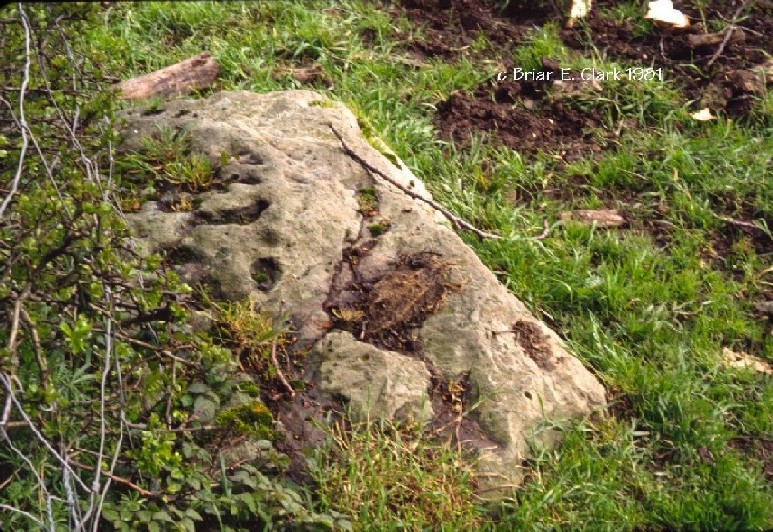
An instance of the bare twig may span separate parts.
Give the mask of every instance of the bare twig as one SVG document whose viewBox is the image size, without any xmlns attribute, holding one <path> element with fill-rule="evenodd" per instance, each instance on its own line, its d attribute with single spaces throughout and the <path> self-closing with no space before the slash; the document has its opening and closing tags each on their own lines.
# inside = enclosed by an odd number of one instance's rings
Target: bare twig
<svg viewBox="0 0 773 532">
<path fill-rule="evenodd" d="M 548 237 L 550 232 L 550 226 L 548 222 L 547 218 L 543 218 L 543 230 L 541 234 L 531 238 L 533 239 L 531 240 L 542 240 Z"/>
<path fill-rule="evenodd" d="M 2 220 L 3 213 L 14 196 L 17 192 L 22 173 L 25 158 L 29 143 L 24 107 L 24 102 L 25 94 L 30 78 L 31 56 L 30 46 L 31 44 L 31 32 L 28 19 L 20 2 L 18 6 L 20 19 L 25 31 L 25 52 L 26 56 L 25 65 L 23 71 L 23 77 L 19 94 L 19 121 L 21 128 L 22 142 L 17 169 L 11 184 L 11 188 L 8 194 L 0 205 L 0 220 Z"/>
<path fill-rule="evenodd" d="M 114 474 L 119 458 L 126 424 L 120 361 L 112 354 L 115 335 L 111 295 L 109 285 L 104 292 L 104 307 L 97 312 L 107 320 L 98 416 L 99 449 L 96 454 L 95 474 L 89 487 L 80 476 L 85 473 L 72 468 L 79 465 L 71 459 L 69 442 L 65 438 L 57 439 L 48 435 L 40 423 L 25 411 L 21 385 L 15 375 L 22 328 L 32 346 L 39 370 L 42 387 L 50 386 L 49 371 L 46 358 L 47 338 L 42 338 L 36 322 L 25 307 L 25 301 L 36 300 L 29 285 L 7 303 L 10 333 L 7 345 L 15 359 L 11 373 L 0 372 L 0 385 L 5 398 L 0 425 L 0 438 L 28 470 L 38 493 L 39 515 L 30 517 L 40 529 L 53 530 L 57 525 L 53 513 L 53 500 L 62 501 L 68 514 L 67 526 L 74 530 L 97 529 L 106 496 L 112 481 L 136 487 Z M 108 145 L 110 172 L 106 188 L 101 180 L 98 156 L 86 151 L 80 123 L 78 102 L 74 100 L 72 110 L 60 105 L 58 96 L 64 93 L 82 94 L 77 84 L 82 77 L 77 60 L 57 19 L 53 22 L 59 30 L 72 71 L 72 90 L 54 88 L 47 78 L 46 33 L 41 41 L 36 38 L 37 29 L 25 12 L 23 5 L 19 3 L 18 10 L 26 53 L 20 57 L 23 63 L 21 86 L 13 89 L 15 104 L 0 96 L 0 105 L 8 109 L 15 130 L 19 131 L 21 138 L 18 166 L 14 176 L 3 192 L 5 196 L 0 204 L 0 222 L 7 208 L 12 210 L 15 197 L 31 178 L 27 162 L 30 150 L 36 149 L 45 172 L 62 204 L 61 214 L 66 233 L 61 245 L 47 251 L 35 266 L 29 268 L 29 278 L 33 282 L 57 258 L 67 253 L 71 244 L 90 235 L 73 229 L 72 219 L 83 214 L 82 207 L 76 202 L 74 215 L 65 205 L 55 174 L 60 161 L 57 149 L 40 145 L 27 121 L 29 109 L 24 108 L 31 91 L 45 94 L 55 113 L 49 120 L 41 116 L 41 121 L 64 131 L 66 146 L 80 158 L 76 163 L 84 172 L 87 180 L 101 187 L 104 201 L 109 201 L 113 169 L 112 145 Z M 28 451 L 36 446 L 53 458 L 59 474 L 45 477 L 50 465 L 43 469 Z M 16 446 L 7 431 L 15 426 L 24 426 L 34 436 L 28 447 Z M 121 401 L 114 406 L 108 392 L 114 358 Z M 116 406 L 120 419 L 118 442 L 106 440 L 114 431 L 109 419 Z M 28 516 L 22 509 L 3 504 L 0 508 Z M 108 472 L 103 464 L 108 453 L 113 453 Z M 94 228 L 102 230 L 98 216 L 94 214 Z M 64 491 L 65 499 L 53 495 L 54 491 Z M 30 87 L 36 80 L 42 83 L 42 88 Z M 2 274 L 5 279 L 9 270 L 7 265 Z M 142 495 L 154 494 L 140 488 Z"/>
<path fill-rule="evenodd" d="M 43 479 L 37 469 L 32 463 L 30 459 L 15 446 L 8 434 L 4 423 L 0 423 L 0 435 L 5 439 L 8 446 L 26 465 L 35 477 L 37 485 L 46 501 L 47 515 L 49 522 L 49 529 L 53 529 L 54 524 L 53 517 L 52 502 L 52 497 L 49 492 Z M 8 382 L 9 386 L 7 393 L 6 406 L 4 416 L 4 422 L 7 418 L 10 413 L 10 407 L 12 403 L 12 394 L 10 390 L 10 379 Z M 5 373 L 0 373 L 0 377 L 6 377 Z M 4 383 L 6 379 L 2 379 Z"/>
<path fill-rule="evenodd" d="M 9 312 L 9 319 L 11 327 L 7 347 L 8 352 L 10 356 L 11 374 L 14 375 L 18 372 L 19 360 L 17 352 L 17 340 L 19 328 L 20 314 L 22 303 L 21 298 L 17 298 L 12 312 Z"/>
<path fill-rule="evenodd" d="M 63 467 L 63 469 L 73 475 L 77 483 L 84 491 L 88 492 L 89 488 L 83 482 L 74 472 L 65 457 L 55 450 L 51 444 L 41 433 L 37 428 L 21 405 L 13 390 L 10 377 L 4 372 L 0 372 L 0 382 L 16 408 L 34 435 L 43 445 L 56 459 Z"/>
<path fill-rule="evenodd" d="M 44 523 L 40 520 L 28 512 L 22 510 L 0 502 L 0 509 L 20 514 L 35 522 L 39 527 L 44 527 Z"/>
<path fill-rule="evenodd" d="M 5 404 L 3 410 L 3 415 L 1 420 L 0 418 L 0 429 L 5 433 L 6 427 L 11 428 L 19 422 L 13 422 L 9 421 L 12 410 L 12 404 L 10 396 L 6 396 Z"/>
<path fill-rule="evenodd" d="M 738 25 L 737 27 L 747 33 L 760 37 L 766 37 L 764 36 L 766 35 L 761 32 L 752 29 L 746 26 L 744 26 Z"/>
<path fill-rule="evenodd" d="M 160 493 L 156 491 L 150 491 L 141 487 L 127 479 L 107 472 L 101 473 L 111 480 L 126 486 L 136 491 L 142 495 L 150 497 L 157 497 Z M 90 471 L 94 471 L 98 469 L 71 459 L 70 462 L 75 466 Z"/>
<path fill-rule="evenodd" d="M 41 388 L 44 390 L 48 390 L 49 374 L 46 360 L 44 356 L 38 331 L 34 323 L 26 309 L 22 305 L 20 308 L 21 317 L 29 329 L 33 342 L 33 348 L 40 375 L 39 379 Z"/>
<path fill-rule="evenodd" d="M 198 427 L 185 427 L 181 426 L 176 428 L 155 428 L 154 430 L 161 432 L 178 433 L 186 433 L 202 431 L 218 430 L 220 428 L 215 425 L 203 425 Z M 145 423 L 127 423 L 126 424 L 131 430 L 148 430 L 148 425 Z"/>
<path fill-rule="evenodd" d="M 712 213 L 716 218 L 720 220 L 735 226 L 740 227 L 747 229 L 754 230 L 764 233 L 769 236 L 771 236 L 769 228 L 759 226 L 753 223 L 724 216 Z"/>
<path fill-rule="evenodd" d="M 9 475 L 7 479 L 1 483 L 0 484 L 0 490 L 2 490 L 12 481 L 14 476 L 21 470 L 21 467 L 19 467 L 13 473 Z"/>
<path fill-rule="evenodd" d="M 49 95 L 49 101 L 60 117 L 61 123 L 69 134 L 71 142 L 78 151 L 88 180 L 94 182 L 99 182 L 99 176 L 92 161 L 87 156 L 76 134 L 79 111 L 79 106 L 76 101 L 73 108 L 72 124 L 69 123 L 64 113 L 52 95 L 51 86 L 41 60 L 38 50 L 36 50 L 39 60 L 41 78 L 45 85 Z M 77 90 L 77 80 L 75 70 L 78 70 L 77 63 L 64 33 L 55 20 L 55 24 L 60 32 L 67 56 L 73 69 L 72 77 L 73 79 L 73 90 Z"/>
<path fill-rule="evenodd" d="M 131 337 L 122 333 L 116 333 L 116 336 L 122 340 L 136 346 L 152 350 L 166 357 L 189 366 L 196 366 L 195 362 L 179 357 L 171 353 L 171 351 L 164 349 L 159 346 L 148 343 Z"/>
<path fill-rule="evenodd" d="M 165 417 L 167 425 L 167 429 L 172 427 L 172 403 L 175 396 L 174 390 L 176 389 L 177 361 L 173 359 L 172 364 L 172 377 L 170 389 L 171 390 L 167 397 L 165 412 Z"/>
<path fill-rule="evenodd" d="M 725 30 L 725 35 L 718 48 L 706 64 L 707 68 L 711 66 L 718 60 L 734 33 L 738 19 L 741 13 L 746 6 L 747 0 L 742 0 L 739 6 L 734 13 L 729 26 Z"/>
<path fill-rule="evenodd" d="M 272 344 L 271 355 L 271 360 L 277 372 L 277 376 L 282 384 L 286 389 L 289 393 L 291 397 L 295 397 L 295 391 L 287 380 L 280 368 L 277 357 L 277 342 L 273 340 Z"/>
<path fill-rule="evenodd" d="M 24 301 L 29 295 L 31 288 L 28 284 L 16 299 L 13 311 L 9 313 L 9 318 L 11 326 L 7 347 L 9 353 L 11 358 L 11 378 L 16 379 L 16 373 L 18 369 L 19 361 L 17 350 L 19 326 L 22 307 Z"/>
<path fill-rule="evenodd" d="M 21 131 L 28 136 L 36 150 L 45 170 L 46 174 L 51 182 L 54 189 L 59 199 L 62 206 L 61 212 L 65 217 L 69 216 L 60 190 L 53 176 L 53 169 L 58 163 L 59 154 L 55 155 L 54 163 L 49 165 L 44 153 L 45 149 L 39 145 L 35 136 L 28 126 L 19 120 L 13 110 L 12 104 L 4 98 L 0 97 L 0 101 L 8 108 L 11 118 L 19 129 Z M 50 91 L 43 91 L 48 93 L 50 100 L 51 98 Z M 44 121 L 37 119 L 38 123 Z M 52 122 L 56 119 L 51 119 Z"/>
<path fill-rule="evenodd" d="M 96 461 L 95 475 L 92 483 L 88 509 L 85 514 L 83 520 L 87 522 L 96 510 L 97 516 L 101 511 L 101 507 L 97 508 L 96 504 L 101 488 L 100 477 L 102 473 L 102 463 L 105 452 L 106 435 L 107 434 L 105 406 L 106 400 L 106 387 L 111 365 L 111 359 L 113 347 L 113 340 L 112 319 L 108 315 L 105 331 L 105 354 L 103 360 L 103 368 L 100 385 L 100 437 L 99 448 Z M 105 291 L 105 297 L 109 305 L 111 302 L 111 294 L 108 286 Z"/>
<path fill-rule="evenodd" d="M 346 153 L 371 173 L 377 175 L 412 198 L 424 202 L 445 216 L 451 223 L 454 228 L 459 229 L 465 229 L 472 232 L 482 239 L 503 239 L 498 235 L 480 230 L 464 220 L 460 218 L 444 207 L 433 200 L 426 198 L 414 191 L 408 188 L 375 167 L 354 151 L 345 141 L 341 133 L 331 124 L 331 129 L 334 134 L 339 140 L 345 152 Z"/>
<path fill-rule="evenodd" d="M 116 468 L 122 447 L 124 431 L 124 426 L 128 423 L 125 418 L 123 389 L 123 385 L 121 371 L 121 366 L 119 358 L 116 355 L 115 360 L 116 375 L 117 375 L 121 409 L 120 414 L 119 433 L 110 466 L 108 478 L 112 480 L 112 475 Z M 92 522 L 92 532 L 97 532 L 99 527 L 101 511 L 110 486 L 110 482 L 105 482 L 96 509 L 95 517 Z"/>
<path fill-rule="evenodd" d="M 77 489 L 74 485 L 74 478 L 78 478 L 71 468 L 68 456 L 63 448 L 62 455 L 68 467 L 62 469 L 62 482 L 65 491 L 66 499 L 70 514 L 71 526 L 74 530 L 82 530 L 82 521 L 80 507 L 76 498 Z M 64 441 L 59 444 L 63 445 Z"/>
</svg>

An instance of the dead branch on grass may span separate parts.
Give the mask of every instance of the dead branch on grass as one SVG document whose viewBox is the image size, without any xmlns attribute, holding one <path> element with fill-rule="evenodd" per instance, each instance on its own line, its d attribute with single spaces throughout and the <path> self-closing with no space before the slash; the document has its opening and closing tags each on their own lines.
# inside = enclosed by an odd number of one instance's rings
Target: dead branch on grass
<svg viewBox="0 0 773 532">
<path fill-rule="evenodd" d="M 210 86 L 218 76 L 220 69 L 218 64 L 209 52 L 202 52 L 194 57 L 137 78 L 124 81 L 117 85 L 124 99 L 145 99 L 156 95 L 165 96 L 176 94 L 183 94 L 196 90 L 204 89 Z"/>
<path fill-rule="evenodd" d="M 740 227 L 747 229 L 759 231 L 764 233 L 769 234 L 768 230 L 753 223 L 724 216 L 718 215 L 713 213 L 716 218 L 720 220 L 735 226 Z"/>
<path fill-rule="evenodd" d="M 735 32 L 736 24 L 741 13 L 746 6 L 747 0 L 742 0 L 741 3 L 734 13 L 732 18 L 730 24 L 725 31 L 725 35 L 718 48 L 709 60 L 706 65 L 707 68 L 712 66 L 719 58 Z"/>
</svg>

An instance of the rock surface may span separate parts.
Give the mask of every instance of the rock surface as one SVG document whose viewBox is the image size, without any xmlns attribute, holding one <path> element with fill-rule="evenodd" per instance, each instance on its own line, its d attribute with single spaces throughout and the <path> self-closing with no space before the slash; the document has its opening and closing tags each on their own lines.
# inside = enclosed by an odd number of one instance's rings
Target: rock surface
<svg viewBox="0 0 773 532">
<path fill-rule="evenodd" d="M 410 359 L 396 352 L 383 350 L 369 344 L 355 340 L 348 332 L 335 331 L 326 335 L 315 347 L 315 352 L 322 361 L 320 369 L 321 378 L 319 385 L 322 392 L 347 397 L 354 421 L 384 417 L 389 419 L 402 418 L 425 422 L 429 421 L 432 415 L 428 386 L 431 376 L 424 363 L 418 360 Z"/>
<path fill-rule="evenodd" d="M 263 310 L 291 315 L 300 345 L 312 347 L 308 372 L 314 387 L 330 397 L 344 397 L 356 414 L 438 419 L 445 407 L 456 414 L 476 406 L 466 420 L 475 424 L 489 446 L 479 446 L 482 489 L 518 482 L 530 437 L 552 442 L 556 432 L 540 428 L 554 422 L 588 414 L 606 401 L 603 387 L 577 359 L 570 355 L 557 335 L 533 317 L 519 300 L 507 291 L 434 210 L 368 172 L 343 150 L 331 127 L 335 128 L 360 158 L 427 198 L 425 186 L 391 153 L 388 158 L 365 141 L 351 111 L 310 90 L 273 93 L 223 92 L 202 100 L 171 102 L 149 114 L 130 110 L 124 148 L 140 150 L 142 137 L 158 133 L 158 126 L 189 131 L 192 150 L 210 158 L 226 186 L 194 196 L 192 213 L 164 212 L 161 203 L 147 203 L 141 212 L 127 216 L 134 233 L 147 249 L 165 249 L 188 283 L 209 282 L 219 297 L 235 300 L 251 297 Z M 439 392 L 451 383 L 466 383 L 457 394 Z"/>
</svg>

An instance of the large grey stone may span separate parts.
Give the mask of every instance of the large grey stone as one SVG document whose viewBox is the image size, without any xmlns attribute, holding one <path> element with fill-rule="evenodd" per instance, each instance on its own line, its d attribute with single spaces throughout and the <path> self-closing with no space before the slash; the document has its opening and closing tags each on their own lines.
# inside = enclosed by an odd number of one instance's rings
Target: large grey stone
<svg viewBox="0 0 773 532">
<path fill-rule="evenodd" d="M 465 408 L 478 404 L 473 415 L 486 435 L 497 446 L 480 448 L 481 484 L 486 488 L 521 480 L 520 465 L 529 452 L 528 441 L 532 437 L 550 444 L 558 434 L 540 427 L 590 413 L 606 401 L 603 386 L 566 349 L 559 336 L 533 317 L 517 298 L 509 293 L 433 209 L 365 171 L 360 163 L 346 153 L 330 127 L 335 127 L 358 157 L 427 198 L 425 186 L 397 159 L 397 166 L 362 138 L 355 117 L 347 108 L 309 90 L 261 94 L 227 91 L 202 100 L 169 102 L 161 114 L 128 113 L 126 148 L 140 148 L 140 138 L 157 131 L 157 125 L 189 131 L 193 149 L 215 162 L 227 159 L 219 174 L 234 181 L 224 190 L 213 190 L 194 197 L 199 207 L 194 213 L 165 213 L 154 203 L 127 218 L 145 248 L 176 247 L 185 250 L 180 270 L 186 280 L 210 282 L 225 299 L 251 298 L 264 310 L 291 315 L 301 343 L 317 344 L 309 360 L 318 389 L 349 400 L 354 412 L 425 417 L 430 374 L 442 382 L 464 377 L 468 383 Z M 349 325 L 363 342 L 341 331 L 328 331 L 336 319 L 329 310 L 344 311 L 364 287 L 387 288 L 391 285 L 396 299 L 373 298 L 357 308 L 383 312 L 380 320 L 368 315 L 360 324 Z M 393 329 L 416 342 L 413 358 L 378 346 L 395 336 L 381 333 Z M 378 198 L 377 217 L 365 220 L 361 212 L 360 193 L 371 186 Z M 406 257 L 434 257 L 417 266 L 406 265 Z M 372 234 L 368 227 L 376 221 L 381 230 Z"/>
<path fill-rule="evenodd" d="M 322 360 L 320 370 L 321 376 L 319 385 L 324 392 L 345 397 L 350 407 L 350 414 L 356 421 L 381 418 L 411 420 L 426 422 L 431 419 L 432 410 L 428 394 L 431 375 L 423 362 L 409 358 L 396 352 L 379 349 L 369 344 L 355 340 L 349 332 L 335 331 L 326 335 L 315 347 L 315 354 Z"/>
</svg>

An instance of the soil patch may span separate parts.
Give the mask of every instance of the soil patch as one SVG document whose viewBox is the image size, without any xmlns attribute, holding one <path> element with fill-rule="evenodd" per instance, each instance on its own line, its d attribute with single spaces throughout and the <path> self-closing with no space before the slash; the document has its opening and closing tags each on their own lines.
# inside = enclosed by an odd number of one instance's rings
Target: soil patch
<svg viewBox="0 0 773 532">
<path fill-rule="evenodd" d="M 438 104 L 434 123 L 442 137 L 462 147 L 468 146 L 473 134 L 483 134 L 490 142 L 504 145 L 533 156 L 540 151 L 552 154 L 565 161 L 572 161 L 603 150 L 600 116 L 597 111 L 585 112 L 568 108 L 561 102 L 548 101 L 545 83 L 492 79 L 481 84 L 470 93 L 458 92 Z M 482 33 L 493 49 L 502 51 L 501 57 L 493 57 L 503 68 L 502 72 L 511 71 L 514 66 L 510 56 L 513 45 L 535 28 L 562 14 L 551 6 L 515 7 L 514 2 L 502 11 L 500 3 L 488 0 L 403 0 L 402 11 L 418 27 L 423 28 L 424 38 L 409 41 L 405 46 L 422 57 L 439 58 L 452 62 L 465 55 L 475 55 L 469 48 L 476 37 Z"/>
<path fill-rule="evenodd" d="M 684 92 L 686 100 L 694 100 L 696 108 L 706 106 L 734 117 L 746 114 L 766 88 L 749 70 L 765 61 L 767 54 L 773 54 L 773 17 L 768 6 L 752 5 L 739 22 L 745 38 L 739 42 L 731 42 L 712 64 L 708 65 L 719 45 L 691 48 L 688 44 L 690 36 L 702 35 L 709 31 L 702 25 L 702 14 L 697 8 L 688 6 L 683 9 L 693 19 L 692 27 L 680 33 L 656 27 L 644 35 L 638 35 L 633 25 L 641 21 L 613 19 L 609 13 L 616 3 L 602 0 L 595 5 L 588 20 L 562 32 L 562 39 L 569 48 L 587 51 L 591 43 L 610 57 L 632 65 L 662 67 L 664 76 Z M 490 142 L 505 145 L 528 155 L 545 152 L 567 162 L 600 153 L 604 148 L 604 141 L 616 134 L 605 130 L 597 110 L 582 111 L 568 108 L 563 101 L 548 98 L 545 85 L 538 82 L 498 81 L 491 79 L 468 93 L 456 93 L 438 104 L 434 122 L 440 136 L 466 148 L 472 134 L 481 134 Z M 422 29 L 423 37 L 410 40 L 404 45 L 414 54 L 424 58 L 441 58 L 451 63 L 464 55 L 476 56 L 470 45 L 482 32 L 494 50 L 502 50 L 502 55 L 485 58 L 497 60 L 505 72 L 512 70 L 511 51 L 527 32 L 549 20 L 563 20 L 566 14 L 551 6 L 527 7 L 514 1 L 503 11 L 500 3 L 490 0 L 403 0 L 398 10 Z M 715 0 L 702 12 L 713 32 L 738 9 L 732 0 Z"/>
<path fill-rule="evenodd" d="M 762 469 L 765 479 L 769 483 L 773 483 L 773 440 L 762 438 L 741 437 L 733 439 L 729 442 L 732 447 L 762 463 Z"/>
<path fill-rule="evenodd" d="M 442 306 L 447 292 L 459 288 L 455 284 L 448 282 L 446 272 L 448 265 L 435 254 L 425 253 L 401 257 L 393 269 L 376 281 L 368 281 L 354 278 L 328 306 L 333 321 L 334 327 L 351 332 L 355 337 L 382 348 L 416 356 L 421 352 L 421 346 L 414 333 L 427 317 Z M 356 260 L 353 264 L 348 256 L 350 271 L 356 271 Z"/>
<path fill-rule="evenodd" d="M 465 374 L 453 379 L 448 380 L 432 377 L 432 403 L 433 411 L 432 428 L 433 434 L 456 442 L 459 448 L 473 453 L 476 449 L 496 447 L 499 443 L 491 439 L 480 426 L 474 413 L 470 413 L 477 399 L 477 393 L 472 388 L 469 381 L 469 374 Z"/>
<path fill-rule="evenodd" d="M 519 320 L 513 324 L 512 332 L 516 335 L 517 340 L 529 357 L 541 368 L 549 371 L 553 370 L 556 366 L 555 360 L 550 356 L 549 341 L 545 334 L 534 323 Z"/>
<path fill-rule="evenodd" d="M 416 55 L 422 58 L 441 58 L 448 61 L 454 61 L 463 55 L 471 53 L 470 46 L 482 31 L 485 35 L 486 39 L 495 46 L 504 46 L 517 40 L 530 28 L 541 25 L 559 14 L 550 8 L 544 8 L 536 6 L 518 10 L 510 8 L 502 11 L 495 2 L 484 0 L 402 0 L 397 8 L 392 10 L 393 14 L 401 13 L 418 27 L 422 29 L 423 38 L 409 40 L 405 46 Z"/>
<path fill-rule="evenodd" d="M 469 146 L 472 134 L 482 134 L 492 142 L 506 146 L 525 154 L 534 155 L 542 151 L 556 156 L 560 160 L 569 162 L 600 153 L 605 146 L 604 139 L 610 136 L 610 132 L 603 129 L 603 122 L 598 110 L 582 111 L 567 107 L 564 102 L 549 98 L 545 83 L 526 81 L 497 81 L 492 79 L 483 83 L 470 93 L 458 92 L 438 104 L 434 122 L 440 135 L 463 147 Z M 504 70 L 512 73 L 512 62 Z"/>
<path fill-rule="evenodd" d="M 694 22 L 686 31 L 676 32 L 656 27 L 645 35 L 637 35 L 630 20 L 613 20 L 604 14 L 614 8 L 616 3 L 609 0 L 596 2 L 587 23 L 587 30 L 580 27 L 563 30 L 562 37 L 566 45 L 582 51 L 587 48 L 587 35 L 591 36 L 593 44 L 612 58 L 648 66 L 662 67 L 667 78 L 675 81 L 688 100 L 695 100 L 699 107 L 707 106 L 715 110 L 724 108 L 730 116 L 738 116 L 748 112 L 754 101 L 760 94 L 761 85 L 750 81 L 750 69 L 764 62 L 773 51 L 773 12 L 761 2 L 751 2 L 738 23 L 744 35 L 743 42 L 730 42 L 713 64 L 708 65 L 720 45 L 692 48 L 689 44 L 690 36 L 702 35 L 709 31 L 704 27 L 702 14 L 696 6 L 686 3 L 678 7 Z M 729 22 L 738 5 L 732 0 L 713 0 L 702 12 L 709 25 L 724 21 Z"/>
</svg>

